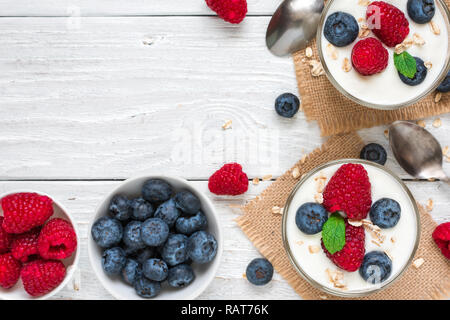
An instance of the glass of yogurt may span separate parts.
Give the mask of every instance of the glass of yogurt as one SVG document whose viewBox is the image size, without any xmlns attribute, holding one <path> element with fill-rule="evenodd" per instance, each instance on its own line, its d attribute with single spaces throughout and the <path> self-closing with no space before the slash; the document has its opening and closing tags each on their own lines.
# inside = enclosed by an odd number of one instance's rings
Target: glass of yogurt
<svg viewBox="0 0 450 320">
<path fill-rule="evenodd" d="M 300 180 L 291 193 L 284 208 L 282 224 L 282 234 L 284 246 L 291 263 L 298 273 L 313 286 L 329 294 L 345 297 L 361 297 L 382 290 L 398 279 L 412 262 L 419 243 L 420 233 L 420 217 L 417 205 L 411 193 L 401 179 L 382 166 L 365 160 L 353 159 L 344 159 L 327 163 L 311 171 Z M 382 281 L 374 281 L 375 283 L 365 280 L 358 270 L 351 272 L 341 269 L 329 259 L 321 246 L 322 238 L 322 231 L 315 234 L 307 234 L 301 231 L 296 222 L 297 211 L 304 203 L 322 203 L 321 193 L 332 177 L 341 166 L 348 163 L 361 164 L 367 172 L 371 186 L 372 207 L 377 200 L 385 198 L 393 199 L 400 205 L 401 211 L 400 218 L 394 227 L 386 228 L 380 228 L 372 223 L 370 213 L 365 219 L 358 221 L 351 221 L 351 223 L 364 228 L 365 236 L 364 246 L 365 250 L 365 257 L 372 252 L 384 253 L 391 262 L 391 273 Z"/>
<path fill-rule="evenodd" d="M 384 2 L 393 5 L 403 12 L 409 23 L 409 33 L 404 42 L 407 46 L 406 50 L 411 56 L 420 58 L 424 61 L 427 68 L 427 75 L 424 81 L 418 85 L 410 86 L 401 81 L 394 63 L 394 53 L 397 48 L 384 45 L 388 52 L 388 65 L 382 72 L 368 76 L 364 76 L 358 73 L 352 65 L 352 50 L 355 44 L 361 40 L 371 37 L 378 39 L 367 26 L 366 12 L 371 1 L 345 0 L 329 0 L 322 14 L 317 34 L 317 43 L 318 53 L 326 75 L 335 88 L 348 98 L 361 105 L 375 109 L 392 110 L 411 105 L 417 102 L 435 90 L 444 79 L 450 69 L 450 51 L 449 46 L 450 35 L 449 10 L 442 0 L 435 0 L 435 14 L 430 23 L 419 24 L 413 21 L 407 13 L 407 0 L 385 0 Z M 340 47 L 334 45 L 327 40 L 324 34 L 325 24 L 329 16 L 337 12 L 344 12 L 354 17 L 359 26 L 359 33 L 355 40 L 348 45 Z"/>
</svg>

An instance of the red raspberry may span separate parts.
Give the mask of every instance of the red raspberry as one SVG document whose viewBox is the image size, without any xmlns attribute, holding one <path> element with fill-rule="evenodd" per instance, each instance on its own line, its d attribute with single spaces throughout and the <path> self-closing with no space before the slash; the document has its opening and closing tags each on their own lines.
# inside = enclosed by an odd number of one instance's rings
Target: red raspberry
<svg viewBox="0 0 450 320">
<path fill-rule="evenodd" d="M 365 252 L 365 232 L 363 227 L 356 227 L 349 224 L 346 219 L 345 243 L 344 247 L 339 251 L 332 254 L 325 248 L 323 241 L 321 243 L 323 250 L 326 254 L 328 258 L 332 260 L 334 264 L 343 269 L 347 271 L 352 272 L 358 270 L 364 258 Z"/>
<path fill-rule="evenodd" d="M 450 259 L 450 222 L 446 222 L 437 226 L 432 235 L 433 238 L 435 242 L 440 249 L 443 255 L 448 259 Z"/>
<path fill-rule="evenodd" d="M 17 282 L 20 276 L 21 268 L 21 263 L 14 258 L 11 253 L 6 253 L 1 255 L 0 256 L 0 286 L 6 289 L 13 287 Z"/>
<path fill-rule="evenodd" d="M 38 243 L 38 237 L 40 232 L 40 228 L 36 228 L 24 234 L 16 235 L 13 239 L 11 248 L 11 252 L 14 258 L 22 262 L 27 262 L 33 256 L 37 256 L 39 255 L 37 243 Z"/>
<path fill-rule="evenodd" d="M 352 64 L 356 71 L 365 76 L 372 75 L 383 71 L 387 67 L 389 55 L 387 49 L 383 47 L 380 41 L 374 38 L 367 38 L 356 43 L 352 50 L 351 60 L 352 58 Z"/>
<path fill-rule="evenodd" d="M 41 296 L 51 291 L 59 285 L 64 280 L 66 272 L 65 266 L 62 262 L 53 260 L 43 260 L 39 259 L 31 262 L 25 265 L 20 273 L 25 291 L 32 296 Z"/>
<path fill-rule="evenodd" d="M 360 220 L 365 218 L 370 210 L 372 202 L 371 195 L 371 186 L 367 172 L 361 164 L 353 164 L 349 163 L 341 166 L 327 184 L 323 193 L 323 206 L 330 212 L 343 211 L 347 214 L 347 218 Z"/>
<path fill-rule="evenodd" d="M 209 178 L 208 187 L 211 192 L 218 195 L 239 195 L 245 193 L 248 189 L 248 178 L 246 174 L 242 171 L 242 166 L 237 163 L 230 163 L 225 165 L 217 171 Z"/>
<path fill-rule="evenodd" d="M 383 1 L 374 1 L 367 7 L 366 18 L 368 26 L 372 31 L 383 43 L 389 47 L 394 47 L 398 44 L 402 43 L 409 33 L 409 23 L 403 12 L 396 7 Z"/>
<path fill-rule="evenodd" d="M 77 240 L 75 231 L 70 223 L 60 218 L 56 218 L 49 221 L 42 229 L 38 238 L 38 250 L 42 258 L 47 259 L 64 259 L 70 257 L 77 247 Z"/>
<path fill-rule="evenodd" d="M 234 24 L 238 24 L 245 18 L 247 11 L 247 4 L 246 0 L 205 0 L 208 7 L 217 13 L 219 17 L 226 21 Z"/>
<path fill-rule="evenodd" d="M 0 217 L 0 253 L 4 253 L 8 251 L 9 251 L 12 238 L 12 236 L 5 231 L 2 227 L 2 225 L 4 218 L 2 217 Z"/>
<path fill-rule="evenodd" d="M 49 197 L 40 195 L 36 193 L 17 193 L 15 194 L 9 195 L 1 199 L 1 203 L 4 213 L 4 220 L 2 224 L 3 229 L 7 232 L 10 233 L 20 234 L 28 231 L 35 227 L 42 225 L 53 213 L 52 201 Z"/>
</svg>

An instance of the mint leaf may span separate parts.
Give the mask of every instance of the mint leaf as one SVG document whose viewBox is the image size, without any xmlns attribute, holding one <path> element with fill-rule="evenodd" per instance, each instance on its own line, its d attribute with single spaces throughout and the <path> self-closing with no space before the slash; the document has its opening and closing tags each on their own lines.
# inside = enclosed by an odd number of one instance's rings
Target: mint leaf
<svg viewBox="0 0 450 320">
<path fill-rule="evenodd" d="M 416 61 L 415 58 L 405 51 L 400 54 L 398 54 L 394 53 L 394 64 L 397 70 L 402 74 L 407 77 L 411 79 L 413 79 L 417 71 Z"/>
<path fill-rule="evenodd" d="M 322 233 L 322 237 L 325 248 L 332 254 L 339 251 L 344 247 L 345 243 L 345 222 L 343 217 L 339 213 L 335 212 L 329 218 L 323 226 Z"/>
</svg>

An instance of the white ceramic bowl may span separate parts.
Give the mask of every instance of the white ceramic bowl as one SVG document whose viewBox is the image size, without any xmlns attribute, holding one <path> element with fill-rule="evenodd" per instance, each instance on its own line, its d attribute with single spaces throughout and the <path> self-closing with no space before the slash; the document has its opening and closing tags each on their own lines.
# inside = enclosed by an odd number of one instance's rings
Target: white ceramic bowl
<svg viewBox="0 0 450 320">
<path fill-rule="evenodd" d="M 102 284 L 111 295 L 118 299 L 130 300 L 134 299 L 151 300 L 157 299 L 164 300 L 171 300 L 194 299 L 204 291 L 213 279 L 219 266 L 223 249 L 223 241 L 219 218 L 210 200 L 199 190 L 194 187 L 187 181 L 183 179 L 171 176 L 139 176 L 127 180 L 122 183 L 111 192 L 102 202 L 97 209 L 94 217 L 89 226 L 88 233 L 88 252 L 91 265 L 95 273 Z M 216 257 L 210 263 L 201 265 L 193 263 L 192 265 L 196 278 L 189 286 L 179 289 L 175 289 L 168 286 L 167 282 L 163 282 L 160 294 L 154 298 L 149 299 L 145 299 L 137 295 L 133 287 L 125 283 L 120 276 L 116 277 L 110 277 L 105 274 L 101 265 L 102 249 L 94 241 L 91 234 L 91 228 L 95 221 L 101 217 L 108 215 L 108 208 L 111 200 L 115 195 L 120 194 L 133 198 L 141 196 L 141 190 L 144 183 L 150 179 L 161 179 L 166 181 L 173 187 L 175 191 L 188 190 L 198 197 L 201 201 L 202 209 L 208 220 L 208 227 L 207 231 L 214 235 L 218 243 L 218 247 Z"/>
<path fill-rule="evenodd" d="M 48 197 L 53 200 L 53 204 L 54 214 L 49 218 L 61 218 L 69 221 L 72 225 L 75 231 L 77 239 L 77 248 L 73 254 L 68 259 L 61 260 L 66 267 L 66 276 L 61 284 L 53 290 L 45 295 L 38 297 L 33 297 L 27 294 L 23 287 L 22 282 L 20 279 L 16 285 L 9 289 L 4 289 L 0 287 L 0 299 L 9 300 L 41 300 L 48 299 L 56 294 L 69 283 L 78 265 L 80 254 L 80 243 L 79 234 L 75 220 L 73 218 L 64 206 L 53 197 L 43 192 L 32 190 L 15 190 L 0 195 L 0 200 L 6 196 L 17 193 L 37 193 Z M 0 206 L 0 215 L 3 216 L 3 212 Z"/>
</svg>

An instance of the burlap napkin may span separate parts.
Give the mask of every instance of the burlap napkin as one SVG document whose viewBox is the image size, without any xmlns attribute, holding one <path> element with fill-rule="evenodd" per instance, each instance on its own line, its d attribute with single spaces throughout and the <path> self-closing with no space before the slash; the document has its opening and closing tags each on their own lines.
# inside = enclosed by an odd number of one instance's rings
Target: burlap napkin
<svg viewBox="0 0 450 320">
<path fill-rule="evenodd" d="M 252 200 L 242 209 L 244 214 L 237 219 L 238 224 L 257 248 L 273 265 L 275 269 L 296 291 L 304 299 L 335 299 L 335 297 L 328 295 L 313 287 L 300 276 L 291 265 L 283 246 L 281 231 L 281 215 L 273 214 L 271 209 L 275 206 L 283 207 L 288 196 L 298 180 L 293 178 L 292 171 L 294 167 L 299 167 L 301 175 L 324 163 L 337 159 L 358 157 L 363 143 L 357 134 L 350 134 L 333 136 L 321 147 L 309 154 L 306 160 L 300 161 L 292 168 L 273 183 L 258 197 Z M 431 236 L 436 224 L 423 207 L 419 206 L 420 210 L 422 227 L 421 238 L 416 258 L 423 258 L 425 262 L 420 268 L 410 267 L 401 278 L 388 288 L 380 292 L 364 298 L 365 299 L 431 299 L 444 298 L 450 295 L 450 262 L 442 255 L 433 241 Z"/>
<path fill-rule="evenodd" d="M 328 136 L 339 133 L 350 132 L 360 129 L 390 123 L 397 120 L 414 120 L 450 112 L 450 93 L 443 94 L 441 100 L 437 103 L 434 101 L 435 97 L 434 93 L 430 95 L 414 105 L 403 108 L 398 110 L 386 111 L 371 109 L 358 105 L 345 97 L 330 83 L 325 75 L 315 77 L 311 75 L 311 68 L 309 62 L 312 60 L 320 61 L 317 55 L 317 49 L 314 41 L 310 46 L 313 50 L 313 56 L 310 58 L 306 58 L 304 49 L 293 55 L 299 91 L 302 101 L 302 107 L 307 119 L 317 121 L 323 136 Z M 446 0 L 447 6 L 450 6 L 450 0 Z"/>
</svg>

